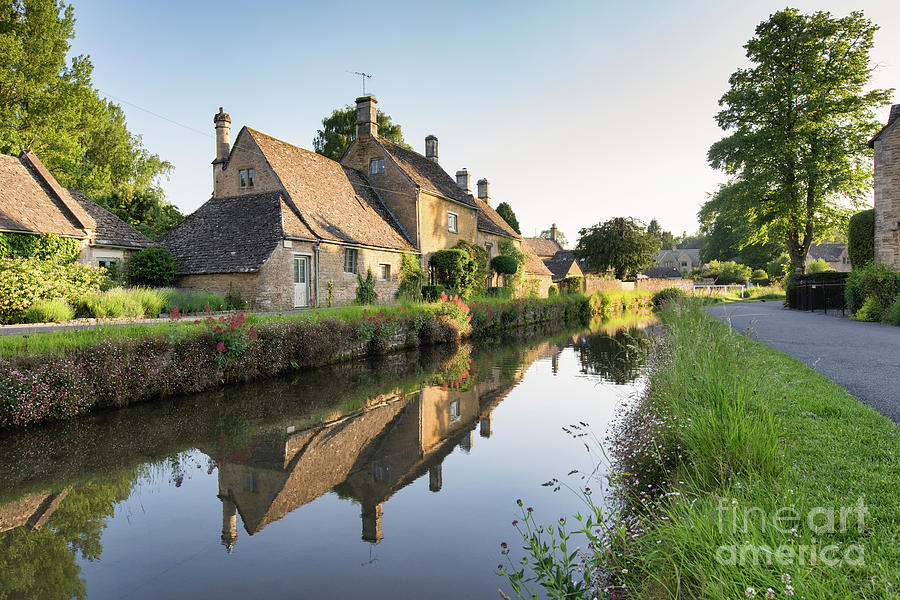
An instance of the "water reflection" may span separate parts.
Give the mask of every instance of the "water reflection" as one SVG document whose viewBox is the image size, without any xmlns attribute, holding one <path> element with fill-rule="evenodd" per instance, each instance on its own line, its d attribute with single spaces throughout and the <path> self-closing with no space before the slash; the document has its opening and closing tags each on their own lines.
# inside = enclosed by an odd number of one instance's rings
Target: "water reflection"
<svg viewBox="0 0 900 600">
<path fill-rule="evenodd" d="M 194 473 L 215 472 L 218 490 L 206 492 L 221 504 L 222 532 L 205 531 L 202 536 L 218 538 L 228 552 L 235 550 L 244 534 L 251 538 L 328 493 L 358 505 L 360 539 L 375 545 L 393 534 L 383 526 L 390 499 L 405 487 L 426 476 L 430 493 L 442 492 L 445 459 L 456 449 L 471 451 L 476 434 L 489 440 L 494 433 L 492 415 L 534 362 L 547 358 L 556 376 L 563 348 L 573 348 L 582 373 L 624 384 L 640 374 L 643 331 L 633 328 L 625 332 L 548 334 L 540 330 L 506 343 L 473 349 L 469 347 L 423 349 L 368 362 L 355 362 L 201 395 L 130 408 L 24 432 L 7 432 L 0 441 L 0 597 L 83 598 L 87 589 L 82 570 L 101 556 L 104 529 L 111 519 L 129 518 L 116 510 L 132 492 L 162 481 L 176 489 Z"/>
</svg>

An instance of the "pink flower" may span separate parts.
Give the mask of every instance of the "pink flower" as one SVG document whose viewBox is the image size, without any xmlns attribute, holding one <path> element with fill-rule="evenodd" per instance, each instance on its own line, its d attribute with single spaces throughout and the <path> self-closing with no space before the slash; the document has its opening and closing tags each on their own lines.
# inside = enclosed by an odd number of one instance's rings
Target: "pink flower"
<svg viewBox="0 0 900 600">
<path fill-rule="evenodd" d="M 227 349 L 224 343 L 220 341 L 217 345 L 216 348 L 217 352 L 222 353 L 226 353 Z"/>
</svg>

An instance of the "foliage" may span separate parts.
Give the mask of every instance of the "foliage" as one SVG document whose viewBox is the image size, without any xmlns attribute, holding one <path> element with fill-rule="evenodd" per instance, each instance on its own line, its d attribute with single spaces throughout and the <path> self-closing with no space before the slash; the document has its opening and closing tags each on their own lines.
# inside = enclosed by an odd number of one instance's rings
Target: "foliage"
<svg viewBox="0 0 900 600">
<path fill-rule="evenodd" d="M 397 296 L 400 299 L 417 301 L 422 299 L 421 287 L 426 280 L 426 275 L 417 256 L 410 254 L 404 254 L 402 258 Z"/>
<path fill-rule="evenodd" d="M 185 217 L 180 212 L 177 207 L 165 201 L 162 191 L 159 187 L 143 188 L 131 186 L 124 189 L 118 189 L 106 195 L 97 197 L 96 202 L 114 214 L 123 221 L 153 240 L 158 240 L 169 230 L 183 221 Z"/>
<path fill-rule="evenodd" d="M 716 284 L 721 285 L 740 284 L 744 284 L 751 278 L 752 272 L 750 267 L 730 261 L 724 262 L 713 260 L 708 263 L 704 268 L 692 271 L 691 276 L 696 279 L 701 278 L 714 278 Z"/>
<path fill-rule="evenodd" d="M 367 274 L 365 279 L 362 278 L 361 274 L 357 274 L 358 284 L 355 301 L 357 304 L 364 305 L 371 305 L 376 303 L 378 297 L 375 288 L 375 281 L 371 269 L 368 269 Z"/>
<path fill-rule="evenodd" d="M 844 229 L 852 207 L 859 205 L 872 177 L 867 141 L 880 127 L 874 110 L 890 100 L 891 90 L 866 90 L 872 70 L 868 60 L 876 27 L 858 11 L 837 20 L 824 11 L 805 16 L 793 8 L 776 12 L 756 28 L 756 35 L 745 45 L 751 66 L 737 70 L 730 78 L 730 88 L 719 101 L 724 108 L 717 116 L 718 125 L 731 133 L 708 150 L 712 167 L 723 170 L 731 176 L 729 183 L 721 187 L 703 209 L 735 219 L 746 219 L 750 225 L 748 242 L 775 241 L 785 246 L 795 269 L 803 271 L 809 246 L 831 230 Z"/>
<path fill-rule="evenodd" d="M 750 279 L 753 284 L 758 286 L 761 285 L 768 285 L 769 277 L 765 270 L 761 269 L 755 269 L 751 274 Z"/>
<path fill-rule="evenodd" d="M 127 129 L 123 109 L 101 97 L 90 81 L 93 67 L 88 56 L 67 57 L 74 34 L 75 19 L 72 7 L 52 0 L 35 0 L 27 2 L 12 2 L 0 14 L 0 153 L 16 155 L 24 148 L 32 148 L 63 187 L 77 187 L 89 197 L 101 197 L 116 191 L 133 188 L 145 190 L 154 187 L 156 179 L 170 170 L 171 165 L 145 150 L 139 136 L 132 135 Z"/>
<path fill-rule="evenodd" d="M 850 262 L 853 268 L 861 268 L 869 263 L 874 262 L 875 214 L 875 209 L 869 209 L 857 213 L 850 217 L 848 231 L 848 253 Z"/>
<path fill-rule="evenodd" d="M 555 282 L 558 284 L 558 288 L 561 293 L 582 293 L 584 290 L 584 278 L 580 276 L 571 276 Z"/>
<path fill-rule="evenodd" d="M 120 318 L 124 317 L 135 318 L 144 316 L 144 308 L 140 300 L 137 296 L 122 288 L 114 288 L 104 292 L 97 291 L 86 294 L 77 300 L 75 305 L 77 314 L 83 317 L 108 318 Z"/>
<path fill-rule="evenodd" d="M 464 297 L 468 297 L 478 286 L 476 279 L 478 267 L 470 257 L 469 253 L 463 249 L 450 249 L 440 250 L 432 254 L 429 261 L 436 283 L 443 285 L 455 290 Z"/>
<path fill-rule="evenodd" d="M 49 233 L 35 234 L 0 232 L 0 258 L 30 258 L 55 263 L 66 264 L 75 262 L 79 256 L 80 248 L 80 240 L 73 238 L 68 238 Z"/>
<path fill-rule="evenodd" d="M 215 359 L 220 368 L 225 367 L 226 361 L 235 359 L 243 354 L 252 344 L 258 340 L 258 335 L 255 325 L 249 325 L 246 315 L 242 310 L 229 315 L 222 315 L 216 318 L 207 310 L 207 315 L 201 322 L 211 336 L 215 347 Z M 177 306 L 172 309 L 172 318 L 176 320 L 181 317 Z"/>
<path fill-rule="evenodd" d="M 675 238 L 671 232 L 663 230 L 656 219 L 652 219 L 647 227 L 647 233 L 659 240 L 661 249 L 672 249 L 675 245 Z"/>
<path fill-rule="evenodd" d="M 512 297 L 513 293 L 513 288 L 506 286 L 493 286 L 495 287 L 490 287 L 485 290 L 486 297 L 491 298 L 495 298 L 508 299 Z"/>
<path fill-rule="evenodd" d="M 74 318 L 75 312 L 69 303 L 61 299 L 56 299 L 46 300 L 42 299 L 35 302 L 26 310 L 24 319 L 26 323 L 36 323 L 59 322 L 67 321 Z"/>
<path fill-rule="evenodd" d="M 515 232 L 521 234 L 519 223 L 510 205 L 506 202 L 502 202 L 497 206 L 496 211 Z"/>
<path fill-rule="evenodd" d="M 580 229 L 580 237 L 575 250 L 576 256 L 581 259 L 585 259 L 590 269 L 598 271 L 604 271 L 609 268 L 614 269 L 616 278 L 621 279 L 633 278 L 641 271 L 655 262 L 659 246 L 659 239 L 647 233 L 642 223 L 631 218 L 617 217 L 589 228 Z"/>
<path fill-rule="evenodd" d="M 651 310 L 653 294 L 644 290 L 618 291 L 609 290 L 598 292 L 588 297 L 592 315 L 605 321 L 619 317 L 627 313 L 636 314 L 646 314 Z"/>
<path fill-rule="evenodd" d="M 336 161 L 340 160 L 344 153 L 356 136 L 356 107 L 348 105 L 341 109 L 334 109 L 331 115 L 322 120 L 322 129 L 318 130 L 313 142 L 313 148 L 315 152 Z M 379 136 L 408 149 L 410 147 L 404 142 L 400 125 L 393 123 L 391 117 L 377 109 L 376 116 Z"/>
<path fill-rule="evenodd" d="M 560 247 L 565 248 L 568 242 L 567 237 L 562 231 L 557 230 L 556 235 L 556 240 Z M 539 237 L 545 239 L 552 239 L 552 229 L 547 229 L 540 232 Z"/>
<path fill-rule="evenodd" d="M 780 280 L 787 276 L 792 270 L 790 260 L 786 253 L 783 253 L 766 264 L 765 270 L 771 279 L 778 279 Z"/>
<path fill-rule="evenodd" d="M 515 257 L 504 255 L 497 255 L 491 259 L 491 267 L 494 272 L 504 275 L 514 275 L 518 269 L 518 265 Z"/>
<path fill-rule="evenodd" d="M 527 261 L 527 257 L 524 252 L 519 250 L 511 240 L 501 239 L 498 243 L 498 249 L 499 255 L 512 257 L 516 260 L 517 268 L 513 275 L 505 275 L 505 284 L 513 289 L 513 294 L 522 294 L 526 285 L 525 278 L 525 265 Z"/>
<path fill-rule="evenodd" d="M 0 323 L 11 323 L 20 321 L 24 316 L 25 311 L 37 300 L 63 299 L 72 304 L 79 298 L 88 292 L 98 290 L 104 279 L 103 271 L 95 267 L 76 263 L 68 264 L 60 264 L 31 259 L 0 259 Z"/>
<path fill-rule="evenodd" d="M 868 315 L 886 310 L 894 301 L 895 297 L 900 291 L 900 277 L 887 266 L 880 263 L 869 263 L 859 269 L 854 268 L 847 277 L 845 285 L 845 293 L 846 307 L 851 313 L 855 313 L 863 308 L 865 302 L 871 298 L 872 302 L 866 313 Z"/>
<path fill-rule="evenodd" d="M 548 289 L 548 296 L 552 297 L 553 296 L 558 296 L 559 294 L 559 287 L 555 284 L 551 284 Z"/>
<path fill-rule="evenodd" d="M 854 320 L 872 322 L 880 322 L 886 312 L 886 307 L 881 304 L 875 296 L 867 296 L 862 305 L 855 313 L 852 317 Z"/>
<path fill-rule="evenodd" d="M 700 254 L 701 262 L 705 263 L 714 260 L 726 261 L 731 260 L 745 264 L 754 269 L 763 267 L 784 251 L 781 245 L 773 241 L 761 242 L 750 241 L 753 236 L 752 225 L 744 215 L 727 212 L 719 212 L 717 205 L 710 201 L 701 208 L 699 215 L 701 222 L 701 230 L 704 234 L 703 243 Z"/>
<path fill-rule="evenodd" d="M 682 289 L 673 287 L 665 288 L 653 294 L 652 299 L 653 308 L 657 310 L 662 308 L 669 303 L 675 300 L 686 296 Z"/>
<path fill-rule="evenodd" d="M 807 263 L 805 273 L 809 274 L 827 272 L 833 270 L 826 260 L 822 258 L 819 258 Z"/>
<path fill-rule="evenodd" d="M 676 237 L 675 242 L 678 249 L 701 249 L 705 240 L 704 234 L 698 232 L 694 234 L 689 234 L 685 231 L 682 235 Z"/>
<path fill-rule="evenodd" d="M 125 273 L 127 280 L 133 285 L 144 285 L 152 287 L 164 287 L 173 285 L 177 278 L 177 270 L 174 259 L 168 250 L 159 246 L 150 246 L 134 254 L 127 263 Z"/>
<path fill-rule="evenodd" d="M 333 301 L 334 285 L 334 280 L 329 280 L 327 283 L 326 307 L 331 309 Z"/>
<path fill-rule="evenodd" d="M 467 297 L 480 294 L 486 287 L 489 274 L 488 252 L 484 247 L 473 244 L 463 240 L 459 240 L 456 245 L 455 248 L 465 251 L 473 262 L 475 269 L 473 275 L 473 282 L 468 291 Z"/>
<path fill-rule="evenodd" d="M 426 285 L 422 287 L 422 297 L 427 302 L 436 302 L 440 300 L 442 293 L 451 294 L 456 294 L 458 291 L 443 285 Z"/>
<path fill-rule="evenodd" d="M 883 317 L 884 322 L 897 326 L 900 326 L 900 293 L 886 310 Z"/>
</svg>

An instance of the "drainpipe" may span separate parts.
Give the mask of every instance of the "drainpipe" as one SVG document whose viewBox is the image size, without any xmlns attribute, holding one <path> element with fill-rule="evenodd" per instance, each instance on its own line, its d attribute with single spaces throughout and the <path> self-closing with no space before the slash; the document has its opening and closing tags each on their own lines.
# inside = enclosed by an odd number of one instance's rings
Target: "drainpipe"
<svg viewBox="0 0 900 600">
<path fill-rule="evenodd" d="M 315 274 L 315 306 L 317 310 L 319 307 L 319 253 L 320 241 L 317 241 L 314 246 Z"/>
</svg>

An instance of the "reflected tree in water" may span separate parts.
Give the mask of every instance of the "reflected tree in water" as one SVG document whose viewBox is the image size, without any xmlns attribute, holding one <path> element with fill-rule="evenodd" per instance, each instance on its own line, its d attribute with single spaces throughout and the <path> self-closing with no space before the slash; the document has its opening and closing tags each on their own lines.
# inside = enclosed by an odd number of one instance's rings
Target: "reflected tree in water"
<svg viewBox="0 0 900 600">
<path fill-rule="evenodd" d="M 617 332 L 613 335 L 590 335 L 579 337 L 575 345 L 583 374 L 598 375 L 606 380 L 622 385 L 632 381 L 642 374 L 646 359 L 646 353 L 652 340 L 646 331 L 640 328 L 633 328 Z"/>
</svg>

